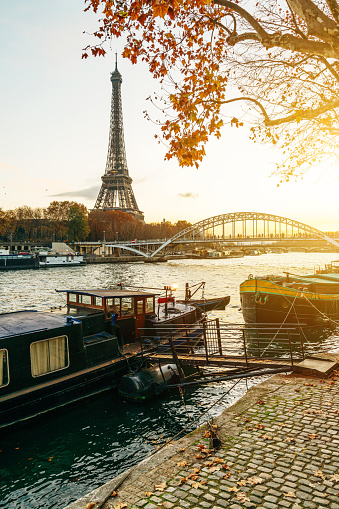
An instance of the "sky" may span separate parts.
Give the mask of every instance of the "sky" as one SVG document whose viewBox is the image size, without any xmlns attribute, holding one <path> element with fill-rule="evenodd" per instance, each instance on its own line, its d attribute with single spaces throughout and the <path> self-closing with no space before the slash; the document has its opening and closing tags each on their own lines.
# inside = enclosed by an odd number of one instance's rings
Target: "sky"
<svg viewBox="0 0 339 509">
<path fill-rule="evenodd" d="M 127 162 L 134 192 L 139 208 L 144 212 L 146 222 L 187 220 L 193 223 L 216 215 L 242 211 L 264 212 L 291 218 L 323 230 L 339 230 L 338 201 L 339 168 L 333 167 L 321 173 L 314 168 L 303 181 L 285 183 L 277 188 L 279 179 L 271 175 L 281 156 L 279 149 L 250 142 L 248 129 L 225 126 L 220 140 L 212 139 L 206 146 L 206 157 L 199 168 L 180 168 L 177 160 L 165 161 L 166 147 L 155 140 L 154 135 L 159 133 L 158 126 L 144 118 L 144 112 L 149 106 L 148 96 L 159 90 L 159 86 L 142 63 L 134 65 L 119 56 L 123 49 L 123 41 L 113 41 L 106 57 L 81 59 L 82 49 L 95 40 L 90 35 L 96 28 L 96 18 L 93 13 L 84 13 L 84 0 L 61 0 L 50 2 L 43 0 L 18 0 L 11 2 L 0 0 L 0 207 L 6 210 L 21 206 L 44 207 L 54 200 L 72 200 L 84 203 L 90 210 L 94 205 L 105 169 L 108 144 L 111 91 L 110 73 L 114 70 L 115 52 L 118 52 L 118 68 L 123 77 L 122 96 Z M 157 115 L 154 109 L 151 114 L 155 120 Z"/>
</svg>

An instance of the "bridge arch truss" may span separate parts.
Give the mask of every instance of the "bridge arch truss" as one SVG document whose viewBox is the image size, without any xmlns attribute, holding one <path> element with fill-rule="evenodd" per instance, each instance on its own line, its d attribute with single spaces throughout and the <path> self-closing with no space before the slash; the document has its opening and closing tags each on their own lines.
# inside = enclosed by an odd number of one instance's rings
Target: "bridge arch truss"
<svg viewBox="0 0 339 509">
<path fill-rule="evenodd" d="M 183 230 L 164 242 L 156 249 L 151 253 L 146 254 L 140 250 L 135 246 L 131 247 L 119 245 L 113 247 L 124 248 L 147 257 L 151 258 L 157 255 L 171 244 L 177 244 L 180 240 L 184 243 L 185 241 L 196 242 L 208 240 L 212 242 L 215 240 L 223 240 L 232 242 L 237 241 L 244 241 L 246 238 L 255 239 L 275 240 L 288 239 L 305 235 L 322 239 L 339 248 L 339 243 L 335 240 L 329 237 L 322 231 L 304 223 L 288 218 L 271 214 L 256 212 L 232 212 L 211 217 L 198 222 Z M 237 236 L 236 233 L 236 223 L 242 222 L 242 234 Z M 231 224 L 232 235 L 225 236 L 225 226 Z M 222 231 L 222 235 L 215 236 L 215 229 L 221 227 Z M 205 233 L 212 230 L 212 234 L 207 237 Z M 258 228 L 258 222 L 262 225 Z"/>
</svg>

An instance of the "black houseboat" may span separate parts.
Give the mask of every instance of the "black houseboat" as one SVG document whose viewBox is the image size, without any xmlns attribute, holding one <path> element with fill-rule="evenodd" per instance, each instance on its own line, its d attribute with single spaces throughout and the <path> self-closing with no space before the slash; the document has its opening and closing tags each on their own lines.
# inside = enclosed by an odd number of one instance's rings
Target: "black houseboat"
<svg viewBox="0 0 339 509">
<path fill-rule="evenodd" d="M 33 417 L 112 388 L 130 368 L 137 369 L 142 363 L 139 339 L 143 328 L 149 328 L 146 335 L 158 335 L 162 326 L 171 328 L 171 324 L 194 323 L 197 318 L 197 310 L 192 306 L 181 304 L 174 304 L 172 297 L 156 300 L 157 293 L 116 290 L 65 290 L 67 295 L 67 308 L 53 309 L 49 312 L 40 312 L 31 310 L 0 314 L 0 429 L 26 420 Z M 129 344 L 124 346 L 123 341 Z"/>
</svg>

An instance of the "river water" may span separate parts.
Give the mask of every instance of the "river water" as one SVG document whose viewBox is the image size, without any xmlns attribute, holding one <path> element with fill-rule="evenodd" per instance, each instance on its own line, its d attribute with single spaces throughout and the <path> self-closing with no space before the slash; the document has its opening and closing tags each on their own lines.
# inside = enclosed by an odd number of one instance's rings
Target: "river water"
<svg viewBox="0 0 339 509">
<path fill-rule="evenodd" d="M 225 382 L 187 392 L 185 396 L 186 410 L 179 394 L 164 397 L 141 405 L 122 401 L 116 393 L 107 394 L 81 403 L 28 424 L 21 428 L 2 434 L 0 438 L 0 508 L 61 508 L 138 462 L 154 450 L 163 440 L 176 435 L 210 406 L 212 401 L 216 403 L 207 415 L 211 417 L 217 415 L 243 395 L 247 387 L 261 380 L 242 381 L 227 395 L 234 382 Z M 214 260 L 183 260 L 150 264 L 139 263 L 90 265 L 76 268 L 57 268 L 0 273 L 0 312 L 32 308 L 40 310 L 63 304 L 63 298 L 55 289 L 109 288 L 121 282 L 123 286 L 160 287 L 174 283 L 178 285 L 177 297 L 182 297 L 186 281 L 191 284 L 206 281 L 206 297 L 230 295 L 232 300 L 225 311 L 212 312 L 212 317 L 219 317 L 222 322 L 239 323 L 243 322 L 240 307 L 239 285 L 250 273 L 254 275 L 279 274 L 286 270 L 296 274 L 311 273 L 318 267 L 337 259 L 338 253 L 289 253 L 284 254 L 267 254 L 236 259 Z M 339 351 L 339 330 L 326 334 L 318 333 L 311 346 L 314 351 Z"/>
</svg>

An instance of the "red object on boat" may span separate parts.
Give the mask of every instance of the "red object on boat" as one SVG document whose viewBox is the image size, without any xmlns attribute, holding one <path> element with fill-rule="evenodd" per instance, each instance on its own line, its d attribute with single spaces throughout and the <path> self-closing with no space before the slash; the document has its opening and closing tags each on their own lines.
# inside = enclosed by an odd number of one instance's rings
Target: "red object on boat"
<svg viewBox="0 0 339 509">
<path fill-rule="evenodd" d="M 172 297 L 164 297 L 162 298 L 158 298 L 158 304 L 169 302 L 173 302 L 174 300 L 174 298 Z"/>
</svg>

